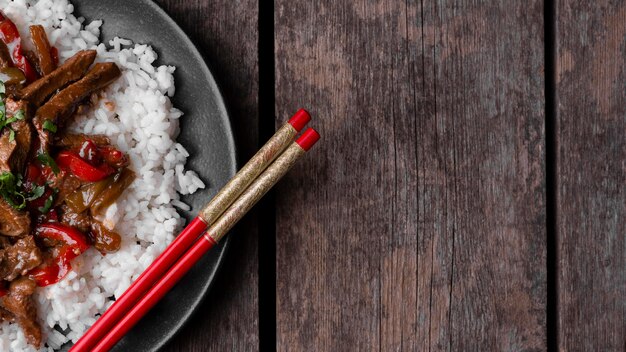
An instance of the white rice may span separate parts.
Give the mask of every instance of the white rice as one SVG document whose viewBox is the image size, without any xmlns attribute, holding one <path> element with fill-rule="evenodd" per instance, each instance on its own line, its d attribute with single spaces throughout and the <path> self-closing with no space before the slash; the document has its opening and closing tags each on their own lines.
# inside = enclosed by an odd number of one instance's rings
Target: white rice
<svg viewBox="0 0 626 352">
<path fill-rule="evenodd" d="M 179 194 L 189 194 L 205 186 L 193 171 L 184 171 L 184 165 L 189 154 L 175 139 L 179 131 L 179 119 L 183 113 L 172 106 L 170 99 L 174 94 L 173 66 L 153 66 L 157 56 L 150 46 L 133 43 L 128 39 L 115 38 L 106 45 L 98 42 L 102 21 L 85 22 L 83 18 L 73 16 L 73 5 L 66 0 L 16 1 L 0 0 L 0 7 L 18 26 L 25 46 L 29 46 L 28 25 L 39 24 L 44 26 L 52 45 L 59 49 L 60 61 L 64 61 L 79 50 L 90 48 L 98 50 L 98 61 L 115 61 L 122 71 L 122 77 L 108 87 L 92 110 L 77 119 L 70 129 L 89 134 L 107 134 L 118 148 L 130 155 L 132 169 L 137 173 L 137 179 L 117 202 L 107 209 L 105 223 L 122 235 L 122 247 L 118 252 L 102 256 L 92 248 L 73 261 L 74 270 L 61 282 L 38 290 L 35 295 L 46 345 L 40 351 L 52 351 L 70 340 L 75 342 L 112 302 L 111 297 L 120 295 L 172 240 L 174 235 L 183 223 L 174 206 L 188 210 L 188 206 L 179 200 Z M 17 324 L 3 323 L 0 327 L 0 351 L 36 351 L 28 342 Z"/>
</svg>

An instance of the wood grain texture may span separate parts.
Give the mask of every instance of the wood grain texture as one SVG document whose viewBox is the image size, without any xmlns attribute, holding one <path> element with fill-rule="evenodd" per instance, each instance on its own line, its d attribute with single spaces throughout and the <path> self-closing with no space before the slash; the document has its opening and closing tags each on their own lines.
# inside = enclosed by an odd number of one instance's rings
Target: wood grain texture
<svg viewBox="0 0 626 352">
<path fill-rule="evenodd" d="M 545 349 L 546 250 L 544 145 L 543 14 L 541 1 L 504 1 L 479 4 L 473 1 L 334 1 L 275 0 L 276 92 L 277 124 L 301 106 L 309 108 L 323 139 L 288 176 L 277 190 L 277 346 L 280 351 L 404 350 L 503 351 L 537 351 Z"/>
<path fill-rule="evenodd" d="M 233 124 L 240 160 L 246 161 L 258 148 L 258 61 L 257 53 L 258 37 L 257 28 L 258 2 L 254 0 L 159 0 L 157 1 L 191 38 L 207 61 L 224 96 Z M 257 217 L 253 212 L 233 230 L 232 246 L 213 289 L 206 298 L 204 303 L 184 329 L 163 351 L 258 351 L 258 242 Z"/>
<path fill-rule="evenodd" d="M 559 347 L 561 351 L 626 351 L 626 196 L 625 192 L 626 174 L 626 1 L 590 1 L 557 0 L 557 33 L 556 90 L 557 112 L 556 131 L 558 168 L 557 177 L 558 281 Z"/>
</svg>

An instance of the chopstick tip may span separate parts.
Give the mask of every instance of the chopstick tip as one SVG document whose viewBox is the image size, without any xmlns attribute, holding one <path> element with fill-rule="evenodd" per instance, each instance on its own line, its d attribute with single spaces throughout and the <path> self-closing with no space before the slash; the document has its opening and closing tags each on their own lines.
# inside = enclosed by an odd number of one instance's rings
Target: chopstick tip
<svg viewBox="0 0 626 352">
<path fill-rule="evenodd" d="M 318 132 L 312 128 L 308 128 L 296 141 L 296 143 L 301 146 L 300 147 L 306 151 L 307 151 L 312 148 L 312 147 L 320 138 L 320 136 Z"/>
<path fill-rule="evenodd" d="M 311 117 L 309 113 L 304 109 L 300 109 L 294 114 L 288 122 L 290 124 L 299 132 L 302 130 L 311 119 Z"/>
</svg>

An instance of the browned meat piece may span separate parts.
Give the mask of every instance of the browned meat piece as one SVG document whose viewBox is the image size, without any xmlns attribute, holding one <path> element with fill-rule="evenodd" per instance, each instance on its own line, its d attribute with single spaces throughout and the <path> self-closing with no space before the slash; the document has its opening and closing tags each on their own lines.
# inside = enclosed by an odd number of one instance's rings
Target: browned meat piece
<svg viewBox="0 0 626 352">
<path fill-rule="evenodd" d="M 58 125 L 63 125 L 65 121 L 72 115 L 79 103 L 90 97 L 91 94 L 105 87 L 121 75 L 121 72 L 115 63 L 108 62 L 106 63 L 98 63 L 81 79 L 77 82 L 70 85 L 57 94 L 37 110 L 35 118 L 35 125 L 38 122 L 43 123 L 46 119 Z"/>
<path fill-rule="evenodd" d="M 0 323 L 4 322 L 5 321 L 13 322 L 14 320 L 14 316 L 9 312 L 7 310 L 0 306 Z"/>
<path fill-rule="evenodd" d="M 59 182 L 56 182 L 55 186 L 58 190 L 55 200 L 55 206 L 61 204 L 69 194 L 71 194 L 83 185 L 84 182 L 80 181 L 79 179 L 74 176 L 70 174 L 66 174 L 61 178 L 60 177 Z"/>
<path fill-rule="evenodd" d="M 36 59 L 41 76 L 49 75 L 55 68 L 54 62 L 51 55 L 51 48 L 45 31 L 42 25 L 31 25 L 29 29 L 34 48 L 34 52 Z"/>
<path fill-rule="evenodd" d="M 41 264 L 42 260 L 42 254 L 35 242 L 33 236 L 27 236 L 18 240 L 15 244 L 4 249 L 0 250 L 0 278 L 8 281 L 12 281 L 19 276 L 27 274 L 27 272 Z"/>
<path fill-rule="evenodd" d="M 6 112 L 8 116 L 13 116 L 16 112 L 21 110 L 24 114 L 25 119 L 30 119 L 32 111 L 29 107 L 27 101 L 17 99 L 7 98 L 5 102 L 6 108 Z"/>
<path fill-rule="evenodd" d="M 27 277 L 22 277 L 19 279 L 11 282 L 8 293 L 3 300 L 3 305 L 5 309 L 14 315 L 15 319 L 22 329 L 29 343 L 39 349 L 42 339 L 40 326 L 37 320 L 37 313 L 35 303 L 32 297 L 36 287 L 36 283 Z"/>
<path fill-rule="evenodd" d="M 28 100 L 32 106 L 39 106 L 50 96 L 58 90 L 73 82 L 79 80 L 85 73 L 96 57 L 96 51 L 92 50 L 80 51 L 69 59 L 63 64 L 49 74 L 35 81 L 27 86 L 19 92 L 19 96 L 23 99 Z"/>
<path fill-rule="evenodd" d="M 50 121 L 56 125 L 62 127 L 65 123 L 73 114 L 78 104 L 87 98 L 93 93 L 105 87 L 122 74 L 116 64 L 108 62 L 95 64 L 93 68 L 81 79 L 77 82 L 70 85 L 58 93 L 42 106 L 38 109 L 33 122 L 38 134 L 41 148 L 45 151 L 48 149 L 50 142 L 50 133 L 42 128 L 45 121 Z"/>
<path fill-rule="evenodd" d="M 10 142 L 10 131 L 4 129 L 0 135 L 0 174 L 6 172 L 11 172 L 11 160 L 13 155 L 16 151 L 17 147 L 17 141 Z"/>
<path fill-rule="evenodd" d="M 4 68 L 11 67 L 13 66 L 13 62 L 10 54 L 8 48 L 4 42 L 0 41 L 0 68 Z"/>
<path fill-rule="evenodd" d="M 82 232 L 89 232 L 91 225 L 91 218 L 87 212 L 79 213 L 74 212 L 70 207 L 64 205 L 60 207 L 63 211 L 60 218 L 60 223 L 76 228 Z"/>
<path fill-rule="evenodd" d="M 27 158 L 31 147 L 32 137 L 32 128 L 29 122 L 22 120 L 11 124 L 11 128 L 15 131 L 14 142 L 16 143 L 17 147 L 12 156 L 9 162 L 12 170 L 16 173 L 23 174 Z"/>
<path fill-rule="evenodd" d="M 90 234 L 94 243 L 95 248 L 102 253 L 108 253 L 118 251 L 121 245 L 121 236 L 115 232 L 108 229 L 102 224 L 95 220 L 91 220 L 91 230 Z"/>
<path fill-rule="evenodd" d="M 107 136 L 103 135 L 87 135 L 81 134 L 63 133 L 62 135 L 58 136 L 55 135 L 55 138 L 53 142 L 55 146 L 66 148 L 72 148 L 79 147 L 88 139 L 92 141 L 99 146 L 103 146 L 110 145 L 110 140 Z"/>
<path fill-rule="evenodd" d="M 12 123 L 8 128 L 4 128 L 0 135 L 0 173 L 5 172 L 22 173 L 30 149 L 32 138 L 32 130 L 30 125 L 27 120 L 29 110 L 25 101 L 16 101 L 10 98 L 6 98 L 6 113 L 9 118 L 13 117 L 20 109 L 24 114 L 24 119 Z M 14 130 L 14 140 L 10 142 L 11 130 Z"/>
<path fill-rule="evenodd" d="M 24 74 L 19 68 L 15 67 L 0 67 L 0 81 L 4 82 L 5 92 L 5 96 L 13 98 L 17 96 L 18 92 L 22 89 L 23 85 L 27 83 L 26 78 Z"/>
<path fill-rule="evenodd" d="M 4 249 L 12 245 L 8 237 L 0 235 L 0 249 Z"/>
<path fill-rule="evenodd" d="M 28 50 L 22 50 L 22 54 L 34 69 L 41 77 L 40 71 L 41 72 L 39 65 L 39 62 L 37 58 L 37 54 L 35 52 Z"/>
<path fill-rule="evenodd" d="M 24 236 L 30 233 L 31 227 L 31 220 L 28 212 L 23 211 L 19 211 L 14 208 L 3 199 L 0 199 L 0 234 L 6 236 L 17 237 Z"/>
</svg>

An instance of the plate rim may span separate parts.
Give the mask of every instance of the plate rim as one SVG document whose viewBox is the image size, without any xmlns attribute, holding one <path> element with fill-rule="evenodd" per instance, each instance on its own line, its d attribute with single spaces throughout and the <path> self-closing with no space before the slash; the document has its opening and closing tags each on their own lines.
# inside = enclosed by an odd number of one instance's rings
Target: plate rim
<svg viewBox="0 0 626 352">
<path fill-rule="evenodd" d="M 207 61 L 196 45 L 187 34 L 169 14 L 154 1 L 150 0 L 138 0 L 143 2 L 153 9 L 157 14 L 165 19 L 173 30 L 183 39 L 185 46 L 189 47 L 193 55 L 197 57 L 199 62 L 201 62 L 201 68 L 205 75 L 209 78 L 208 83 L 211 88 L 216 93 L 216 102 L 221 116 L 225 121 L 224 125 L 227 139 L 231 151 L 230 156 L 232 166 L 229 171 L 231 177 L 235 175 L 239 167 L 238 156 L 238 152 L 235 141 L 231 115 L 225 103 L 222 91 L 218 85 Z M 230 247 L 230 237 L 226 237 L 221 243 L 222 249 L 217 259 L 215 268 L 202 288 L 202 292 L 187 310 L 178 324 L 171 330 L 164 332 L 163 336 L 156 345 L 152 347 L 154 351 L 160 351 L 171 342 L 176 335 L 179 334 L 195 314 L 206 299 L 215 281 L 216 277 L 223 267 L 225 257 Z M 170 63 L 175 66 L 177 63 Z"/>
<path fill-rule="evenodd" d="M 202 74 L 208 78 L 207 82 L 210 91 L 214 92 L 214 97 L 217 111 L 222 121 L 226 142 L 226 147 L 230 166 L 226 169 L 230 177 L 234 176 L 239 167 L 239 155 L 235 139 L 231 115 L 225 103 L 223 93 L 216 81 L 210 66 L 204 55 L 183 29 L 178 24 L 159 4 L 151 0 L 140 0 L 130 1 L 126 0 L 125 5 L 132 6 L 133 2 L 142 4 L 154 11 L 154 15 L 165 21 L 165 26 L 170 28 L 177 37 L 181 38 L 183 45 L 189 49 L 191 54 L 199 63 Z M 218 243 L 221 248 L 215 262 L 215 266 L 205 282 L 201 286 L 200 292 L 186 308 L 179 321 L 168 330 L 163 330 L 157 342 L 148 348 L 149 351 L 158 352 L 168 345 L 181 331 L 197 312 L 199 308 L 204 302 L 213 286 L 217 276 L 224 266 L 225 257 L 230 247 L 231 239 L 228 237 Z M 86 16 L 90 15 L 81 13 L 80 1 L 70 0 L 75 6 L 74 16 Z M 175 62 L 165 63 L 166 64 L 177 66 Z M 188 223 L 196 214 L 186 219 Z M 135 41 L 132 37 L 128 35 L 128 39 Z M 108 26 L 104 21 L 103 27 Z M 161 50 L 158 46 L 154 50 Z M 222 187 L 218 183 L 215 187 Z"/>
</svg>

